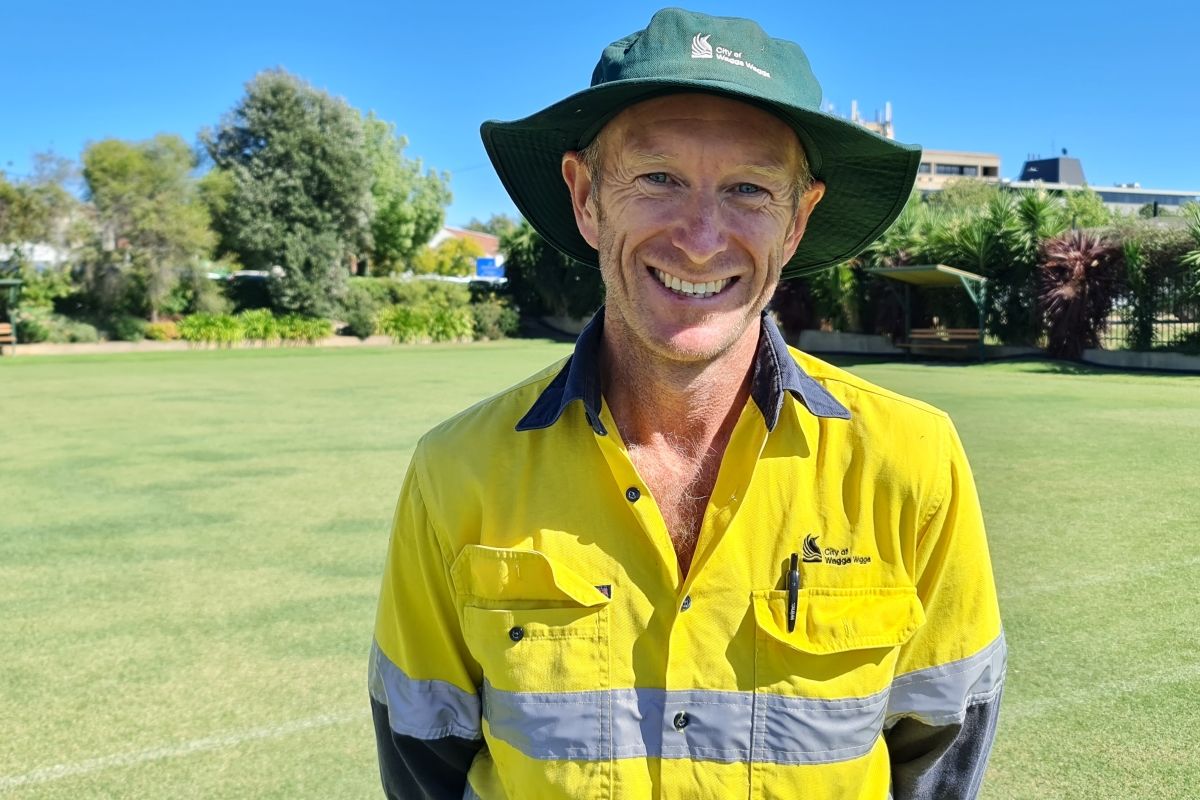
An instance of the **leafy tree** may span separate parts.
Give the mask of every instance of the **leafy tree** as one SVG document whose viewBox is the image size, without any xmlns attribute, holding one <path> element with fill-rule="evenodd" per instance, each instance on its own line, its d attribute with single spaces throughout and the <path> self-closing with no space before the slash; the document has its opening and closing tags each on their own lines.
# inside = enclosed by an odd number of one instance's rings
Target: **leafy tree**
<svg viewBox="0 0 1200 800">
<path fill-rule="evenodd" d="M 400 271 L 412 257 L 443 226 L 445 208 L 451 201 L 448 172 L 439 174 L 432 170 L 422 172 L 422 161 L 405 158 L 403 152 L 408 140 L 395 134 L 395 126 L 369 114 L 363 121 L 367 153 L 371 171 L 371 192 L 376 207 L 371 224 L 372 244 L 370 255 L 372 273 L 383 274 Z"/>
<path fill-rule="evenodd" d="M 930 195 L 928 201 L 931 206 L 950 214 L 959 214 L 983 211 L 1000 191 L 999 187 L 994 184 L 968 178 L 948 180 L 942 190 Z"/>
<path fill-rule="evenodd" d="M 472 218 L 465 227 L 470 230 L 485 232 L 498 237 L 502 237 L 513 233 L 519 225 L 518 221 L 505 214 L 492 214 L 485 223 L 476 218 Z"/>
<path fill-rule="evenodd" d="M 1037 300 L 1038 296 L 1037 271 L 1040 260 L 1039 253 L 1043 243 L 1058 236 L 1068 229 L 1069 223 L 1063 208 L 1054 197 L 1043 191 L 1020 192 L 1015 203 L 1015 226 L 1007 263 L 1001 262 L 994 274 L 996 278 L 992 314 L 994 332 L 1005 342 L 1036 345 L 1043 327 Z"/>
<path fill-rule="evenodd" d="M 215 242 L 207 209 L 199 199 L 191 173 L 196 164 L 193 152 L 179 136 L 163 134 L 141 143 L 110 139 L 88 145 L 83 154 L 83 172 L 87 195 L 94 206 L 102 237 L 85 262 L 85 283 L 100 311 L 132 311 L 155 320 L 182 273 L 208 254 Z"/>
<path fill-rule="evenodd" d="M 471 240 L 463 238 L 448 238 L 435 248 L 423 248 L 412 261 L 413 271 L 419 274 L 434 274 L 448 276 L 466 276 L 474 274 L 476 259 L 483 256 L 484 252 L 478 244 Z"/>
<path fill-rule="evenodd" d="M 892 267 L 926 263 L 936 259 L 930 250 L 930 242 L 933 235 L 952 215 L 945 203 L 937 204 L 923 201 L 919 192 L 914 192 L 910 197 L 901 214 L 892 226 L 867 249 L 860 260 L 867 267 Z"/>
<path fill-rule="evenodd" d="M 31 243 L 47 243 L 63 249 L 68 249 L 77 243 L 80 231 L 77 224 L 82 216 L 79 202 L 64 186 L 73 170 L 60 160 L 45 154 L 36 154 L 34 175 L 25 181 L 11 182 L 0 171 L 0 244 L 17 245 Z M 48 165 L 54 160 L 53 171 Z"/>
<path fill-rule="evenodd" d="M 1064 199 L 1066 217 L 1073 228 L 1095 228 L 1109 226 L 1113 221 L 1113 214 L 1104 204 L 1103 199 L 1093 189 L 1085 188 L 1081 190 L 1067 192 Z"/>
<path fill-rule="evenodd" d="M 0 245 L 14 245 L 43 240 L 48 235 L 49 225 L 49 212 L 42 198 L 28 186 L 20 183 L 10 183 L 0 171 Z"/>
<path fill-rule="evenodd" d="M 344 290 L 350 257 L 370 250 L 373 211 L 371 160 L 360 114 L 344 102 L 279 69 L 260 73 L 246 85 L 246 94 L 215 130 L 202 132 L 201 140 L 220 175 L 210 179 L 206 187 L 223 249 L 236 255 L 241 264 L 250 269 L 269 270 L 278 265 L 282 272 L 272 283 L 272 300 L 278 308 L 315 315 L 331 313 Z"/>
<path fill-rule="evenodd" d="M 604 302 L 604 290 L 599 270 L 581 264 L 563 255 L 543 240 L 525 220 L 508 235 L 501 238 L 500 248 L 505 255 L 505 268 L 508 289 L 522 312 L 526 314 L 583 317 L 594 312 Z"/>
<path fill-rule="evenodd" d="M 1158 277 L 1148 264 L 1142 242 L 1136 238 L 1128 238 L 1123 245 L 1123 251 L 1125 271 L 1125 287 L 1128 293 L 1128 303 L 1122 312 L 1128 327 L 1128 347 L 1136 351 L 1149 351 L 1153 345 L 1156 337 L 1155 324 L 1157 317 L 1156 292 L 1158 288 Z"/>
</svg>

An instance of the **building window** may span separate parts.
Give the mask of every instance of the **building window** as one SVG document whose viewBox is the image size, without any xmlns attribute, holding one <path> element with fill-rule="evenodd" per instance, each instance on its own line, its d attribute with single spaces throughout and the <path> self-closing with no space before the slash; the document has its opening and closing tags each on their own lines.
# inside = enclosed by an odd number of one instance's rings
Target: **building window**
<svg viewBox="0 0 1200 800">
<path fill-rule="evenodd" d="M 983 177 L 998 177 L 998 167 L 992 166 L 983 166 Z"/>
<path fill-rule="evenodd" d="M 919 166 L 918 172 L 921 174 L 929 174 L 931 171 L 931 164 L 928 162 L 921 162 Z"/>
<path fill-rule="evenodd" d="M 979 177 L 979 166 L 972 165 L 936 164 L 935 169 L 936 174 L 941 175 L 956 176 Z"/>
</svg>

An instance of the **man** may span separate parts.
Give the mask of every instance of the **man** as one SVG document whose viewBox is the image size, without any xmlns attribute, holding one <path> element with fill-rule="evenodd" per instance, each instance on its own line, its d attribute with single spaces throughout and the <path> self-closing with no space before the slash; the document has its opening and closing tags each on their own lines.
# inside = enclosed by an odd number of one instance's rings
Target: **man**
<svg viewBox="0 0 1200 800">
<path fill-rule="evenodd" d="M 977 497 L 959 439 L 945 414 L 864 382 L 786 346 L 764 309 L 781 276 L 823 268 L 857 254 L 896 217 L 911 191 L 920 152 L 819 112 L 820 91 L 799 46 L 767 37 L 755 23 L 670 9 L 604 51 L 589 89 L 516 123 L 485 123 L 483 141 L 520 211 L 552 245 L 601 269 L 607 298 L 569 359 L 448 420 L 423 437 L 414 454 L 397 509 L 372 650 L 370 684 L 384 788 L 395 798 L 964 798 L 976 795 L 993 738 L 1006 654 Z"/>
</svg>

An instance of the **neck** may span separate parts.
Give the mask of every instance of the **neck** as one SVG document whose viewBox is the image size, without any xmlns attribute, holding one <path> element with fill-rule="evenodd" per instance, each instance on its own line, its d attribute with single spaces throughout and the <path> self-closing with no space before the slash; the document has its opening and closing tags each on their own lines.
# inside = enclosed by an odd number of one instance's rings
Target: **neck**
<svg viewBox="0 0 1200 800">
<path fill-rule="evenodd" d="M 606 315 L 601 350 L 601 364 L 605 399 L 626 445 L 630 448 L 668 444 L 677 451 L 683 449 L 695 457 L 705 454 L 720 456 L 748 397 L 751 373 L 760 334 L 760 323 L 750 326 L 734 346 L 713 360 L 689 362 L 670 360 L 646 351 L 615 315 Z"/>
</svg>

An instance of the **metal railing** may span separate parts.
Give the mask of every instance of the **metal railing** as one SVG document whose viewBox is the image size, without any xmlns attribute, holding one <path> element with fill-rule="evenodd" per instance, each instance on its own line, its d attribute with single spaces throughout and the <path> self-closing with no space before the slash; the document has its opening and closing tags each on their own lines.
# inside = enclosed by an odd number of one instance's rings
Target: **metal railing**
<svg viewBox="0 0 1200 800">
<path fill-rule="evenodd" d="M 1150 276 L 1142 290 L 1126 282 L 1118 290 L 1112 314 L 1099 338 L 1102 349 L 1117 350 L 1146 349 L 1147 338 L 1150 350 L 1200 350 L 1200 272 L 1180 265 Z"/>
</svg>

